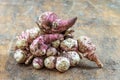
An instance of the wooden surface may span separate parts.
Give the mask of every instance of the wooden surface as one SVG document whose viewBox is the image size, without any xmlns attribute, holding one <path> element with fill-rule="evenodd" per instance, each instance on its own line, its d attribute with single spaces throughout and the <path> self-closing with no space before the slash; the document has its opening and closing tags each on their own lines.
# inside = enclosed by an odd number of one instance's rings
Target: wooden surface
<svg viewBox="0 0 120 80">
<path fill-rule="evenodd" d="M 0 80 L 120 80 L 120 0 L 50 0 L 20 0 L 0 0 L 0 52 Z M 85 59 L 81 60 L 80 65 L 76 67 L 70 68 L 67 72 L 63 73 L 59 73 L 58 71 L 54 70 L 46 70 L 48 69 L 36 70 L 31 67 L 33 66 L 28 66 L 20 65 L 16 64 L 16 63 L 13 58 L 13 48 L 15 40 L 15 36 L 21 32 L 22 31 L 28 28 L 32 28 L 33 26 L 37 26 L 34 22 L 38 15 L 45 11 L 52 11 L 58 14 L 65 19 L 68 18 L 76 16 L 79 18 L 73 28 L 75 31 L 74 36 L 75 34 L 75 38 L 80 37 L 78 36 L 85 35 L 91 37 L 94 43 L 96 44 L 97 48 L 96 54 L 98 55 L 102 62 L 103 62 L 104 66 L 102 69 L 97 68 L 96 64 Z"/>
</svg>

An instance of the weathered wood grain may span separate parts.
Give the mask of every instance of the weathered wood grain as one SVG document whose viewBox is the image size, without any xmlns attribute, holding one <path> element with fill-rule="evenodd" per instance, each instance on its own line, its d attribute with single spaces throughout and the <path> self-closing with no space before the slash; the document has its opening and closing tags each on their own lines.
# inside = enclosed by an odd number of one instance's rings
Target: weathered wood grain
<svg viewBox="0 0 120 80">
<path fill-rule="evenodd" d="M 20 1 L 14 0 L 0 0 L 0 52 L 0 80 L 119 80 L 120 78 L 119 73 L 120 75 L 120 1 L 118 0 L 18 0 Z M 73 28 L 75 31 L 74 36 L 75 34 L 75 38 L 77 38 L 82 35 L 85 35 L 91 37 L 94 43 L 96 44 L 97 48 L 96 54 L 97 54 L 102 62 L 103 62 L 104 66 L 102 69 L 97 68 L 96 64 L 85 59 L 81 60 L 79 66 L 71 68 L 66 72 L 65 73 L 61 73 L 56 70 L 50 70 L 46 69 L 38 70 L 33 69 L 32 66 L 30 66 L 20 65 L 15 62 L 13 58 L 14 50 L 15 36 L 19 34 L 22 31 L 26 29 L 31 27 L 36 26 L 35 21 L 38 15 L 45 11 L 52 11 L 60 15 L 60 17 L 67 18 L 73 17 L 77 15 L 78 19 L 76 23 Z"/>
</svg>

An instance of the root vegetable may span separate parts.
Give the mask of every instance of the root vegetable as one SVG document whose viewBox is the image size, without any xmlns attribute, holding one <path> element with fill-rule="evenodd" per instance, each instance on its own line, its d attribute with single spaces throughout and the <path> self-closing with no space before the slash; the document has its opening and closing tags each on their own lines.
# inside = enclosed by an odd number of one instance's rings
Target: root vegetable
<svg viewBox="0 0 120 80">
<path fill-rule="evenodd" d="M 17 52 L 14 53 L 14 59 L 15 59 L 17 63 L 24 63 L 26 59 L 26 54 L 25 56 L 26 52 L 24 51 L 19 49 L 15 51 Z"/>
<path fill-rule="evenodd" d="M 35 69 L 39 69 L 43 68 L 44 64 L 43 58 L 37 57 L 35 59 L 34 57 L 32 64 Z"/>
<path fill-rule="evenodd" d="M 41 14 L 36 22 L 38 26 L 37 28 L 27 29 L 27 30 L 22 32 L 21 34 L 17 36 L 17 39 L 15 48 L 14 59 L 15 59 L 17 63 L 23 63 L 26 65 L 32 63 L 33 67 L 36 69 L 40 69 L 44 67 L 44 66 L 49 69 L 54 69 L 55 67 L 58 71 L 63 72 L 67 71 L 68 70 L 70 66 L 75 66 L 79 64 L 81 58 L 85 57 L 86 58 L 89 60 L 94 61 L 98 66 L 99 67 L 103 67 L 103 65 L 101 61 L 100 61 L 98 57 L 95 53 L 96 48 L 94 44 L 92 43 L 91 39 L 85 36 L 82 36 L 78 39 L 76 40 L 72 38 L 74 37 L 72 33 L 74 32 L 71 27 L 73 26 L 77 19 L 77 17 L 72 18 L 67 20 L 63 20 L 58 17 L 55 13 L 51 12 L 46 12 L 42 14 Z"/>
<path fill-rule="evenodd" d="M 55 67 L 55 60 L 56 60 L 55 56 L 50 56 L 46 58 L 45 57 L 44 63 L 45 67 L 49 69 L 54 69 Z"/>
<path fill-rule="evenodd" d="M 61 72 L 64 72 L 68 70 L 70 66 L 70 62 L 68 58 L 64 57 L 60 56 L 62 57 L 57 57 L 56 64 L 56 69 Z"/>
<path fill-rule="evenodd" d="M 73 38 L 69 38 L 61 42 L 60 46 L 62 50 L 67 51 L 71 51 L 72 50 L 76 51 L 78 47 L 77 40 L 71 39 Z"/>
<path fill-rule="evenodd" d="M 19 49 L 26 49 L 24 48 L 28 47 L 28 42 L 26 40 L 22 39 L 21 40 L 17 40 L 16 43 L 16 47 Z"/>
<path fill-rule="evenodd" d="M 69 28 L 73 26 L 77 19 L 77 17 L 67 20 L 63 20 L 58 18 L 58 17 L 55 13 L 51 12 L 47 12 L 43 13 L 42 15 L 40 15 L 38 20 L 37 23 L 42 31 L 45 33 L 60 33 L 65 31 Z"/>
<path fill-rule="evenodd" d="M 33 55 L 36 56 L 41 56 L 45 55 L 48 48 L 48 45 L 46 44 L 50 44 L 52 41 L 59 40 L 63 39 L 63 35 L 61 34 L 45 34 L 47 35 L 42 35 L 35 39 L 30 46 L 30 50 Z"/>
<path fill-rule="evenodd" d="M 53 56 L 57 54 L 57 52 L 56 48 L 51 47 L 47 49 L 46 55 L 49 56 Z"/>
<path fill-rule="evenodd" d="M 16 47 L 20 49 L 24 49 L 25 48 L 29 46 L 27 45 L 33 41 L 33 39 L 34 39 L 39 35 L 40 31 L 40 29 L 38 28 L 34 28 L 30 29 L 25 30 L 27 31 L 22 32 L 22 34 L 18 36 L 17 37 Z"/>
<path fill-rule="evenodd" d="M 79 64 L 80 60 L 80 58 L 79 54 L 75 51 L 67 51 L 69 52 L 65 53 L 65 56 L 70 60 L 70 64 L 71 66 L 75 66 Z"/>
<path fill-rule="evenodd" d="M 78 40 L 78 48 L 81 53 L 85 55 L 83 56 L 90 60 L 95 62 L 98 66 L 99 67 L 103 67 L 103 65 L 101 61 L 99 59 L 95 53 L 96 48 L 94 44 L 92 43 L 91 39 L 86 36 L 81 36 Z"/>
</svg>

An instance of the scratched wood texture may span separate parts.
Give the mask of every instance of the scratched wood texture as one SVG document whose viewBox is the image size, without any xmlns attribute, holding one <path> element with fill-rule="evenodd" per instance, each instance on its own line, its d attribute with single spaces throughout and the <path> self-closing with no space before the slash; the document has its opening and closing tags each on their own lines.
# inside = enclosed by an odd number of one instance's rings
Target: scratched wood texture
<svg viewBox="0 0 120 80">
<path fill-rule="evenodd" d="M 0 80 L 120 80 L 120 0 L 18 0 L 0 0 Z M 38 15 L 46 11 L 52 11 L 58 14 L 65 19 L 68 18 L 76 16 L 79 18 L 73 28 L 75 31 L 74 36 L 75 34 L 75 38 L 80 37 L 78 36 L 85 35 L 91 37 L 94 43 L 96 44 L 97 48 L 96 54 L 98 55 L 102 62 L 103 62 L 104 66 L 102 69 L 97 68 L 96 64 L 85 59 L 81 60 L 79 66 L 71 68 L 66 72 L 65 73 L 61 73 L 55 70 L 50 70 L 46 69 L 38 70 L 33 69 L 32 66 L 29 66 L 19 65 L 14 61 L 13 56 L 14 51 L 13 49 L 15 42 L 15 36 L 19 34 L 22 31 L 28 28 L 32 28 L 34 26 L 38 27 L 35 23 L 35 21 Z"/>
</svg>

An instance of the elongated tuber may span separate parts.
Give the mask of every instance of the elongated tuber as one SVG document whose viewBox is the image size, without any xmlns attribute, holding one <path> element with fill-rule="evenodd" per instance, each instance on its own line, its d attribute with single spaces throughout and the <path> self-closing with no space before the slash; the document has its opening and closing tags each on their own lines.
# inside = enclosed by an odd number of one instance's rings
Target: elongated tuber
<svg viewBox="0 0 120 80">
<path fill-rule="evenodd" d="M 54 69 L 55 67 L 56 57 L 54 56 L 50 56 L 46 58 L 45 57 L 44 63 L 45 67 L 49 69 Z"/>
<path fill-rule="evenodd" d="M 52 41 L 59 40 L 63 39 L 63 35 L 61 34 L 45 34 L 47 35 L 42 35 L 35 39 L 30 46 L 30 50 L 33 55 L 36 56 L 41 56 L 45 55 L 48 48 L 48 45 L 46 45 L 52 42 Z"/>
<path fill-rule="evenodd" d="M 69 28 L 73 26 L 77 19 L 77 17 L 71 19 L 65 20 L 59 19 L 57 15 L 55 13 L 51 12 L 47 12 L 43 13 L 42 15 L 40 15 L 38 20 L 37 23 L 42 31 L 45 33 L 60 33 L 67 30 Z"/>
<path fill-rule="evenodd" d="M 56 69 L 61 72 L 64 72 L 68 70 L 70 66 L 70 62 L 68 58 L 64 57 L 60 56 L 62 57 L 57 57 L 56 64 Z"/>
<path fill-rule="evenodd" d="M 80 52 L 84 54 L 84 58 L 85 57 L 90 60 L 95 62 L 99 67 L 103 67 L 103 64 L 102 63 L 96 55 L 95 52 L 96 48 L 94 44 L 92 43 L 91 39 L 85 36 L 81 36 L 78 40 L 78 44 L 79 48 L 78 48 Z"/>
</svg>

